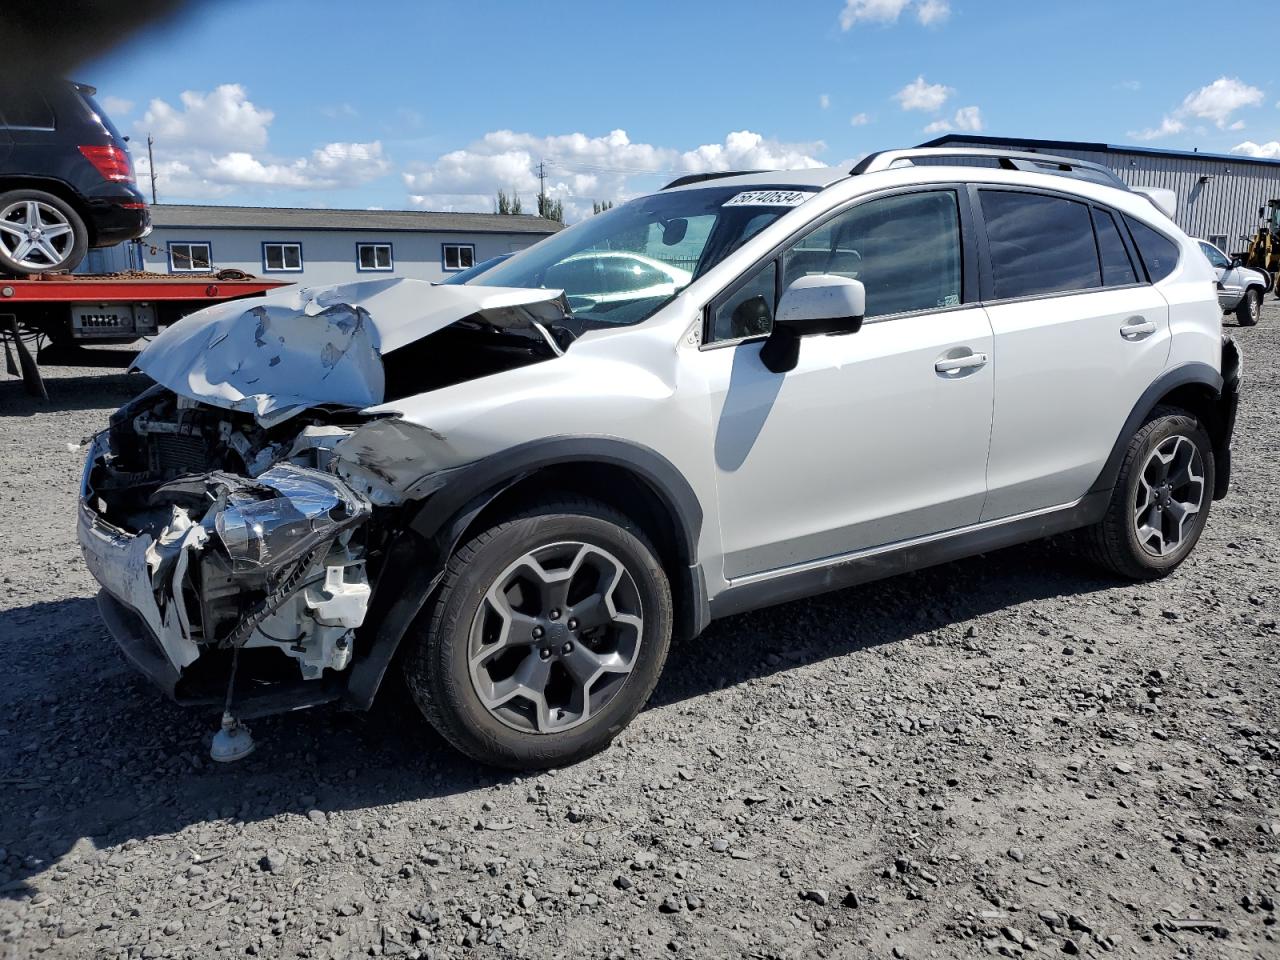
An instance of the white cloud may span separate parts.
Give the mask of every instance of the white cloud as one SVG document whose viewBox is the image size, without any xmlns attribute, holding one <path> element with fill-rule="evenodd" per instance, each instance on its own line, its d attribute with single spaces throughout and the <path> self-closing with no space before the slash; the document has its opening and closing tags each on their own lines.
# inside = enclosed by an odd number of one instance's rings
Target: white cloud
<svg viewBox="0 0 1280 960">
<path fill-rule="evenodd" d="M 982 130 L 984 125 L 979 107 L 975 106 L 961 107 L 956 111 L 954 122 L 957 129 L 964 131 L 977 132 Z"/>
<path fill-rule="evenodd" d="M 1245 141 L 1232 148 L 1231 152 L 1244 154 L 1253 157 L 1273 159 L 1280 159 L 1280 139 L 1261 144 L 1250 141 Z"/>
<path fill-rule="evenodd" d="M 1180 112 L 1199 118 L 1213 121 L 1220 129 L 1226 127 L 1232 113 L 1242 108 L 1261 104 L 1264 98 L 1263 91 L 1244 83 L 1238 79 L 1223 76 L 1197 91 L 1188 95 L 1183 102 Z"/>
<path fill-rule="evenodd" d="M 142 119 L 135 126 L 139 131 L 152 133 L 157 142 L 176 147 L 202 147 L 214 149 L 260 149 L 266 145 L 268 128 L 274 118 L 273 111 L 258 108 L 248 100 L 246 90 L 239 84 L 222 84 L 209 93 L 186 90 L 180 96 L 181 108 L 175 108 L 162 99 L 152 99 Z"/>
<path fill-rule="evenodd" d="M 1151 140 L 1183 132 L 1186 128 L 1186 119 L 1193 118 L 1212 121 L 1219 129 L 1230 130 L 1243 129 L 1243 121 L 1232 119 L 1232 114 L 1241 108 L 1260 105 L 1265 97 L 1262 90 L 1244 83 L 1238 79 L 1222 76 L 1211 83 L 1187 95 L 1179 107 L 1163 117 L 1160 126 L 1136 132 L 1130 132 L 1130 136 L 1140 140 Z"/>
<path fill-rule="evenodd" d="M 821 109 L 825 110 L 829 108 L 830 104 L 830 99 L 829 95 L 824 93 L 819 96 L 819 105 Z"/>
<path fill-rule="evenodd" d="M 870 123 L 871 119 L 867 113 L 862 112 L 852 116 L 850 119 L 851 126 L 862 126 Z"/>
<path fill-rule="evenodd" d="M 352 104 L 343 101 L 342 103 L 327 105 L 320 108 L 320 112 L 325 116 L 334 119 L 351 119 L 360 116 L 358 111 Z"/>
<path fill-rule="evenodd" d="M 1137 140 L 1148 141 L 1182 132 L 1186 128 L 1182 121 L 1170 116 L 1166 116 L 1162 119 L 1161 126 L 1136 132 L 1130 131 L 1129 136 Z"/>
<path fill-rule="evenodd" d="M 945 21 L 950 16 L 950 6 L 948 0 L 846 0 L 839 18 L 841 29 L 848 31 L 859 22 L 886 24 L 895 24 L 907 9 L 911 9 L 920 23 L 927 26 Z"/>
<path fill-rule="evenodd" d="M 970 132 L 978 132 L 982 130 L 984 125 L 979 107 L 975 106 L 961 107 L 956 111 L 951 119 L 941 118 L 927 125 L 924 129 L 924 133 L 943 133 L 955 130 Z"/>
<path fill-rule="evenodd" d="M 739 169 L 820 167 L 813 155 L 826 148 L 822 143 L 785 144 L 746 130 L 729 133 L 722 142 L 701 145 L 689 150 L 632 142 L 624 130 L 617 129 L 603 136 L 590 136 L 580 133 L 546 136 L 508 130 L 493 131 L 464 149 L 452 151 L 427 164 L 419 164 L 402 175 L 413 206 L 424 208 L 491 211 L 498 190 L 519 194 L 526 210 L 533 209 L 539 185 L 535 169 L 540 160 L 546 163 L 548 195 L 564 202 L 568 219 L 578 219 L 590 212 L 592 200 L 623 200 L 653 186 L 652 179 L 672 178 L 681 174 Z M 632 184 L 636 177 L 653 178 L 642 184 Z"/>
<path fill-rule="evenodd" d="M 129 114 L 132 110 L 134 106 L 134 101 L 111 95 L 106 95 L 101 98 L 101 103 L 103 108 L 113 119 L 118 116 L 123 116 Z"/>
<path fill-rule="evenodd" d="M 181 109 L 159 99 L 152 100 L 144 116 L 133 127 L 142 136 L 151 131 L 155 137 L 157 189 L 163 202 L 190 199 L 217 199 L 248 190 L 330 190 L 361 185 L 388 173 L 392 167 L 380 142 L 331 142 L 302 157 L 280 157 L 267 152 L 269 126 L 275 117 L 272 111 L 253 104 L 241 84 L 223 84 L 211 92 L 185 91 L 180 96 Z M 150 167 L 144 150 L 135 159 L 141 184 L 148 186 Z"/>
<path fill-rule="evenodd" d="M 945 21 L 950 15 L 950 7 L 947 0 L 923 0 L 916 9 L 917 18 L 922 25 L 928 26 Z"/>
<path fill-rule="evenodd" d="M 941 108 L 955 91 L 951 88 L 941 84 L 928 84 L 921 74 L 916 80 L 903 87 L 894 97 L 900 104 L 903 110 L 935 111 Z"/>
</svg>

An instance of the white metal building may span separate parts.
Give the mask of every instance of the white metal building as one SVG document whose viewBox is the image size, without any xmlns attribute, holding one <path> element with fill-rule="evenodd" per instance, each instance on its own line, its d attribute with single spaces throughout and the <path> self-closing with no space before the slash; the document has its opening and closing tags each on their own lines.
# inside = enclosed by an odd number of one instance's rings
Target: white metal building
<svg viewBox="0 0 1280 960">
<path fill-rule="evenodd" d="M 534 216 L 413 211 L 315 209 L 163 204 L 152 207 L 153 233 L 140 242 L 91 252 L 80 272 L 100 273 L 134 269 L 173 274 L 203 273 L 231 267 L 256 275 L 318 286 L 388 275 L 436 281 L 494 256 L 521 250 L 562 228 L 559 223 Z"/>
<path fill-rule="evenodd" d="M 1206 239 L 1228 253 L 1242 252 L 1258 227 L 1259 211 L 1269 199 L 1280 198 L 1280 160 L 1258 158 L 1237 154 L 1215 154 L 1085 142 L 992 137 L 960 134 L 949 134 L 921 145 L 931 147 L 991 147 L 1055 154 L 1098 163 L 1109 168 L 1131 186 L 1162 187 L 1176 192 L 1178 205 L 1175 221 L 1191 236 Z"/>
</svg>

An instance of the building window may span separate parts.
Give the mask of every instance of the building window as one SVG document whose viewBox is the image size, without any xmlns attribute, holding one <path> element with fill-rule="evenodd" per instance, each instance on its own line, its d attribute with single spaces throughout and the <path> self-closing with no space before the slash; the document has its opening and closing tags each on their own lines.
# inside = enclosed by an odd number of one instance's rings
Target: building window
<svg viewBox="0 0 1280 960">
<path fill-rule="evenodd" d="M 392 245 L 388 243 L 357 243 L 357 270 L 361 272 L 380 271 L 391 271 L 393 267 Z"/>
<path fill-rule="evenodd" d="M 1210 244 L 1216 247 L 1221 251 L 1226 251 L 1227 239 L 1226 235 L 1210 235 L 1208 238 Z"/>
<path fill-rule="evenodd" d="M 299 272 L 303 269 L 302 246 L 298 243 L 285 243 L 269 242 L 263 244 L 263 271 L 278 272 Z"/>
<path fill-rule="evenodd" d="M 473 244 L 442 244 L 442 265 L 444 270 L 451 272 L 467 269 L 475 265 L 475 249 Z"/>
<path fill-rule="evenodd" d="M 169 270 L 174 273 L 191 272 L 211 272 L 211 248 L 208 242 L 169 242 L 168 247 Z"/>
</svg>

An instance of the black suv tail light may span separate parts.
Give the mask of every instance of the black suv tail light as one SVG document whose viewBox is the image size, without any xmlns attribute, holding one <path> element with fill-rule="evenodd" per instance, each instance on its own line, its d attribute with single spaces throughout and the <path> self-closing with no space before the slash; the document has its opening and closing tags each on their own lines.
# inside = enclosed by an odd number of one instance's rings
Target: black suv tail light
<svg viewBox="0 0 1280 960">
<path fill-rule="evenodd" d="M 124 150 L 113 145 L 81 145 L 79 150 L 107 181 L 134 182 L 134 177 L 128 153 Z"/>
</svg>

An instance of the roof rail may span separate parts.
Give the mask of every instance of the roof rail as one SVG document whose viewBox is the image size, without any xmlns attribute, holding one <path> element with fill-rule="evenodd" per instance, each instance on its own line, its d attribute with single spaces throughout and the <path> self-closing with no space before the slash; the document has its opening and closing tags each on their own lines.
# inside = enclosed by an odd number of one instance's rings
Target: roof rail
<svg viewBox="0 0 1280 960">
<path fill-rule="evenodd" d="M 899 165 L 911 165 L 914 159 L 930 159 L 971 158 L 996 160 L 1000 168 L 1074 177 L 1128 190 L 1128 185 L 1113 171 L 1100 164 L 1073 158 L 1033 152 L 1012 151 L 993 148 L 961 147 L 924 147 L 875 152 L 865 157 L 850 171 L 851 175 L 883 171 Z"/>
<path fill-rule="evenodd" d="M 730 177 L 769 172 L 761 169 L 740 170 L 689 174 L 679 177 L 659 189 L 664 190 L 695 183 Z"/>
</svg>

